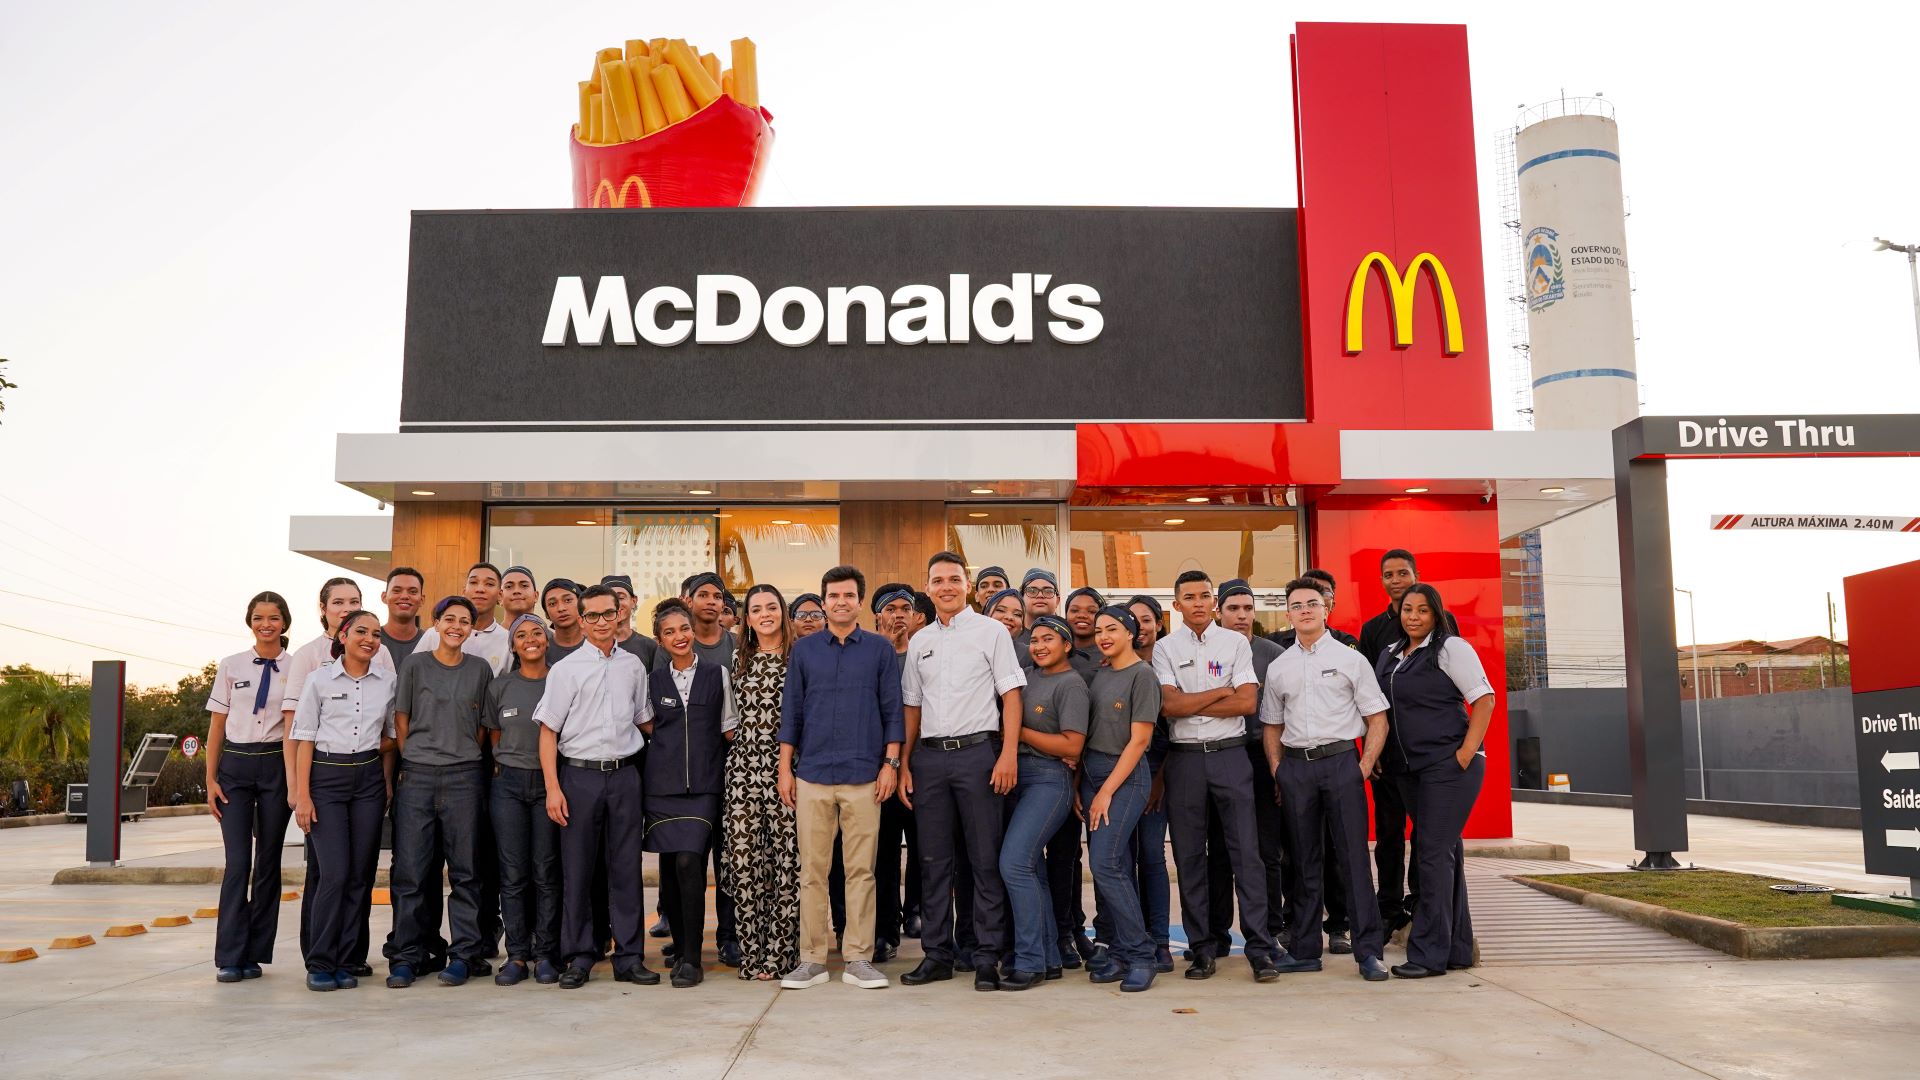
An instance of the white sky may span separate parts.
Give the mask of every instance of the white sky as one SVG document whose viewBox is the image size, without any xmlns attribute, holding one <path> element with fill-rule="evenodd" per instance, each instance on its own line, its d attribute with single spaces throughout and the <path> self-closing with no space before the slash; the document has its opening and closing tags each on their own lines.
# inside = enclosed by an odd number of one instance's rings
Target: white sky
<svg viewBox="0 0 1920 1080">
<path fill-rule="evenodd" d="M 10 4 L 0 9 L 0 351 L 13 381 L 0 439 L 0 622 L 157 659 L 130 661 L 134 682 L 161 682 L 246 645 L 241 609 L 252 592 L 273 587 L 294 601 L 298 639 L 314 633 L 311 598 L 331 569 L 285 550 L 290 514 L 373 512 L 372 502 L 332 482 L 335 432 L 396 429 L 410 209 L 563 206 L 569 202 L 566 133 L 592 49 L 633 36 L 684 36 L 713 52 L 744 33 L 760 43 L 763 97 L 780 133 L 761 204 L 1295 205 L 1287 34 L 1297 19 L 1466 21 L 1470 27 L 1488 271 L 1498 273 L 1494 141 L 1524 103 L 1601 90 L 1618 105 L 1646 413 L 1911 411 L 1920 400 L 1920 374 L 1906 268 L 1858 243 L 1876 234 L 1920 241 L 1920 142 L 1909 137 L 1911 71 L 1894 56 L 1920 27 L 1909 6 L 1825 4 L 1816 18 L 1724 17 L 1721 5 L 1358 4 L 1052 4 L 733 3 L 705 5 L 408 3 L 303 5 Z M 1920 537 L 1708 533 L 1711 512 L 1920 512 L 1920 461 L 1683 464 L 1671 469 L 1677 583 L 1698 590 L 1701 640 L 1824 633 L 1824 594 L 1849 573 L 1920 557 Z M 82 671 L 103 651 L 0 628 L 0 660 Z M 1488 321 L 1497 364 L 1505 341 L 1497 307 Z"/>
</svg>

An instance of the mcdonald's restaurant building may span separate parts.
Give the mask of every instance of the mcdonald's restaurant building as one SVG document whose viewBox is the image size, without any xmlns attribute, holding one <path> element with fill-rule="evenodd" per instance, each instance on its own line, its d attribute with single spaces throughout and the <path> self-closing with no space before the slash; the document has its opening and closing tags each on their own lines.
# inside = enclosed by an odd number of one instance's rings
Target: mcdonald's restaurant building
<svg viewBox="0 0 1920 1080">
<path fill-rule="evenodd" d="M 541 578 L 631 574 L 645 606 L 695 571 L 718 570 L 736 593 L 768 581 L 790 596 L 817 589 L 822 570 L 845 561 L 870 581 L 923 581 L 927 556 L 951 547 L 972 566 L 1052 567 L 1064 585 L 1169 598 L 1176 574 L 1193 567 L 1255 585 L 1262 629 L 1284 628 L 1282 586 L 1305 567 L 1324 566 L 1341 582 L 1333 624 L 1351 631 L 1385 607 L 1377 563 L 1391 547 L 1417 552 L 1421 577 L 1437 586 L 1498 687 L 1506 667 L 1501 539 L 1610 497 L 1613 471 L 1606 432 L 1494 431 L 1465 28 L 1303 23 L 1293 39 L 1298 209 L 972 207 L 416 212 L 412 227 L 399 430 L 338 435 L 336 481 L 392 506 L 392 516 L 294 518 L 293 549 L 376 579 L 397 564 L 424 570 L 430 596 L 457 592 L 472 561 L 530 565 Z M 1511 835 L 1509 786 L 1491 782 L 1467 835 Z M 1510 775 L 1503 699 L 1486 742 L 1491 776 Z"/>
</svg>

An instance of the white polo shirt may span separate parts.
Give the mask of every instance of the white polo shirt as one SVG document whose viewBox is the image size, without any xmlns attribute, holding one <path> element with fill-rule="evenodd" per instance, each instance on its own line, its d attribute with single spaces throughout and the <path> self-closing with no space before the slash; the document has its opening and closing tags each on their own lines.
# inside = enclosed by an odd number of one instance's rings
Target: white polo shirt
<svg viewBox="0 0 1920 1080">
<path fill-rule="evenodd" d="M 394 698 L 398 678 L 391 669 L 371 665 L 365 677 L 354 678 L 337 662 L 319 670 L 307 681 L 295 711 L 291 739 L 312 742 L 319 753 L 352 754 L 378 749 L 382 739 L 395 737 Z"/>
<path fill-rule="evenodd" d="M 496 676 L 506 671 L 512 656 L 511 637 L 505 625 L 497 620 L 484 629 L 473 629 L 460 647 L 463 654 L 481 657 L 488 662 Z M 413 652 L 428 653 L 437 648 L 439 637 L 436 628 L 430 626 L 421 633 Z"/>
<path fill-rule="evenodd" d="M 923 738 L 958 738 L 984 731 L 999 731 L 1002 720 L 1000 698 L 1009 690 L 1025 686 L 1027 679 L 1015 655 L 1012 638 L 1003 623 L 964 607 L 945 625 L 937 619 L 912 635 L 903 659 L 902 705 L 921 708 L 919 735 Z"/>
<path fill-rule="evenodd" d="M 1341 643 L 1330 634 L 1323 634 L 1310 649 L 1297 641 L 1272 663 L 1267 674 L 1259 716 L 1264 725 L 1283 726 L 1282 743 L 1288 747 L 1305 748 L 1361 738 L 1366 732 L 1365 717 L 1384 712 L 1389 708 L 1372 668 L 1358 651 Z"/>
<path fill-rule="evenodd" d="M 1182 622 L 1155 643 L 1152 664 L 1160 684 L 1188 693 L 1257 684 L 1249 638 L 1211 622 L 1200 636 Z M 1167 715 L 1171 742 L 1213 742 L 1246 734 L 1246 717 L 1173 716 Z"/>
<path fill-rule="evenodd" d="M 589 641 L 550 668 L 543 694 L 532 715 L 535 721 L 557 732 L 557 750 L 561 756 L 589 760 L 616 760 L 636 755 L 646 742 L 639 726 L 653 720 L 648 690 L 649 674 L 635 655 L 616 646 L 606 655 Z"/>
<path fill-rule="evenodd" d="M 282 707 L 287 713 L 296 710 L 306 683 L 318 670 L 335 662 L 331 652 L 332 639 L 324 633 L 300 647 L 291 654 L 291 665 L 283 653 L 282 666 L 285 680 Z M 376 654 L 372 665 L 390 673 L 398 673 L 390 652 L 383 643 Z"/>
</svg>

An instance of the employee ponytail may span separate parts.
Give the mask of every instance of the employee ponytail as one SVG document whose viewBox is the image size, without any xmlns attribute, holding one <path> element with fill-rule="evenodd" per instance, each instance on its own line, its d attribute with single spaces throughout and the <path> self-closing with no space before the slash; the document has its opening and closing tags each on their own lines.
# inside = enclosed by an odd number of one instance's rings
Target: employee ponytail
<svg viewBox="0 0 1920 1080">
<path fill-rule="evenodd" d="M 271 591 L 264 591 L 254 596 L 249 602 L 246 611 L 246 623 L 250 628 L 252 616 L 256 607 L 262 604 L 271 604 L 277 608 L 283 620 L 283 629 L 291 629 L 291 616 L 288 602 L 278 593 Z M 280 648 L 285 649 L 289 647 L 289 637 L 283 632 L 279 638 Z"/>
</svg>

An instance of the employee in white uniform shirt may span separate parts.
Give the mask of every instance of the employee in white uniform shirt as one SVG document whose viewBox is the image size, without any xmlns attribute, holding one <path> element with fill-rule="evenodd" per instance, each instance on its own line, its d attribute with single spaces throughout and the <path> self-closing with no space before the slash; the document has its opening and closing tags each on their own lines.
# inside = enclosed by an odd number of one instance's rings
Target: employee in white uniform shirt
<svg viewBox="0 0 1920 1080">
<path fill-rule="evenodd" d="M 902 798 L 914 812 L 922 864 L 923 962 L 901 980 L 911 986 L 952 978 L 953 962 L 949 898 L 958 883 L 954 882 L 954 848 L 964 842 L 971 869 L 975 937 L 975 989 L 992 991 L 1000 988 L 999 965 L 1008 950 L 1006 897 L 998 866 L 1003 824 L 1003 798 L 1017 781 L 1021 722 L 1021 688 L 1027 683 L 1005 626 L 967 607 L 968 581 L 962 557 L 943 550 L 928 560 L 928 589 L 937 617 L 909 639 L 902 680 L 906 740 L 903 749 Z"/>
<path fill-rule="evenodd" d="M 1387 704 L 1371 666 L 1360 653 L 1330 636 L 1325 625 L 1326 604 L 1320 583 L 1302 577 L 1287 584 L 1288 615 L 1296 632 L 1295 644 L 1274 661 L 1268 672 L 1259 713 L 1267 762 L 1274 771 L 1294 856 L 1299 860 L 1298 893 L 1291 905 L 1291 962 L 1281 964 L 1284 971 L 1317 971 L 1321 968 L 1324 867 L 1330 857 L 1343 868 L 1350 910 L 1353 955 L 1365 980 L 1382 982 L 1390 977 L 1382 957 L 1384 936 L 1379 911 L 1369 891 L 1368 814 L 1365 783 L 1381 753 L 1387 727 Z M 1330 835 L 1334 849 L 1330 856 L 1323 849 L 1323 840 Z M 1356 751 L 1355 741 L 1364 737 L 1364 748 Z"/>
<path fill-rule="evenodd" d="M 488 661 L 495 676 L 507 670 L 512 655 L 510 632 L 496 617 L 496 607 L 500 604 L 502 574 L 492 563 L 480 562 L 471 567 L 467 575 L 462 595 L 472 603 L 477 614 L 473 630 L 462 645 L 462 653 L 479 656 Z M 431 652 L 438 644 L 437 630 L 430 626 L 424 631 L 414 648 L 414 652 Z M 527 574 L 528 583 L 533 579 Z"/>
<path fill-rule="evenodd" d="M 1245 718 L 1257 711 L 1258 692 L 1248 637 L 1216 623 L 1213 585 L 1203 571 L 1189 570 L 1175 580 L 1175 605 L 1182 621 L 1154 644 L 1152 665 L 1162 687 L 1162 709 L 1171 735 L 1164 773 L 1165 799 L 1182 904 L 1182 919 L 1193 956 L 1186 978 L 1203 980 L 1214 975 L 1217 961 L 1208 884 L 1208 817 L 1210 808 L 1220 818 L 1246 940 L 1245 953 L 1257 981 L 1268 982 L 1278 978 L 1277 947 L 1268 932 L 1266 875 L 1259 851 L 1253 796 L 1252 764 L 1244 748 L 1250 739 Z"/>
<path fill-rule="evenodd" d="M 296 650 L 285 661 L 282 707 L 284 723 L 290 726 L 305 685 L 315 672 L 334 661 L 334 635 L 345 615 L 362 608 L 361 590 L 351 578 L 335 577 L 324 583 L 319 595 L 319 612 L 323 632 Z M 356 977 L 370 977 L 373 972 L 367 960 L 370 949 L 367 926 L 371 903 L 370 892 L 363 902 L 364 911 L 352 923 L 357 935 L 348 953 L 345 969 Z M 300 937 L 303 955 L 308 951 L 313 920 L 313 890 L 301 890 Z M 397 670 L 389 650 L 382 644 L 373 658 L 372 664 L 391 674 Z M 310 842 L 305 849 L 306 872 L 311 875 L 316 872 L 315 849 Z M 291 810 L 294 789 L 289 757 L 288 799 Z"/>
<path fill-rule="evenodd" d="M 358 979 L 348 968 L 356 942 L 365 940 L 365 924 L 379 849 L 382 825 L 392 786 L 394 672 L 373 662 L 381 650 L 380 619 L 370 611 L 348 612 L 332 647 L 337 660 L 316 672 L 303 688 L 291 725 L 295 819 L 317 853 L 314 872 L 304 891 L 313 896 L 313 926 L 303 941 L 308 990 L 327 991 L 356 987 Z"/>
<path fill-rule="evenodd" d="M 563 990 L 583 987 L 597 956 L 591 887 L 603 854 L 609 893 L 614 977 L 618 981 L 655 985 L 661 976 L 645 966 L 641 858 L 644 815 L 639 757 L 645 740 L 640 727 L 652 722 L 647 673 L 636 656 L 614 645 L 619 604 L 611 588 L 599 584 L 584 591 L 581 603 L 588 644 L 553 666 L 533 718 L 542 725 L 540 752 L 549 816 L 560 826 L 563 885 L 562 949 L 568 964 L 558 983 Z"/>
</svg>

